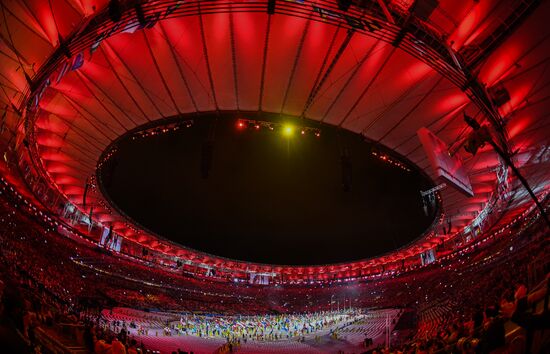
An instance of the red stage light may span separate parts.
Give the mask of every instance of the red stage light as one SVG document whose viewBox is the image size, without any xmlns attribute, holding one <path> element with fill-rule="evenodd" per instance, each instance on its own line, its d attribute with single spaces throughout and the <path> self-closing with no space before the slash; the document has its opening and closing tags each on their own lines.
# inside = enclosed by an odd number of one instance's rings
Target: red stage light
<svg viewBox="0 0 550 354">
<path fill-rule="evenodd" d="M 237 127 L 241 129 L 244 128 L 245 125 L 244 124 L 242 121 L 240 121 L 237 123 Z"/>
</svg>

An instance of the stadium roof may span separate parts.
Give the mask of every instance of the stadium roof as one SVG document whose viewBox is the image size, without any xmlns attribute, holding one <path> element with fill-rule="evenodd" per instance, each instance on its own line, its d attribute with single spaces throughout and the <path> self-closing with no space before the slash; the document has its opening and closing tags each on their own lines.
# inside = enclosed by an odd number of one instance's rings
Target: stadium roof
<svg viewBox="0 0 550 354">
<path fill-rule="evenodd" d="M 472 130 L 463 120 L 464 112 L 490 127 L 495 140 L 508 151 L 538 197 L 545 198 L 550 177 L 549 61 L 550 45 L 547 18 L 550 13 L 550 1 L 464 1 L 442 0 L 430 9 L 430 1 L 329 1 L 141 1 L 119 1 L 118 11 L 105 0 L 9 0 L 1 2 L 0 27 L 0 112 L 3 116 L 2 142 L 9 144 L 21 155 L 27 151 L 39 174 L 86 214 L 93 205 L 93 218 L 116 232 L 151 249 L 190 259 L 213 259 L 165 241 L 138 228 L 111 208 L 94 184 L 94 176 L 107 148 L 120 136 L 144 124 L 186 113 L 214 111 L 262 111 L 307 118 L 359 133 L 405 157 L 435 179 L 434 172 L 415 132 L 426 126 L 460 155 L 473 186 L 474 197 L 468 197 L 448 186 L 440 192 L 443 211 L 439 222 L 422 240 L 381 260 L 401 259 L 430 248 L 492 214 L 491 223 L 507 223 L 532 204 L 532 200 L 510 172 L 508 189 L 502 186 L 503 163 L 488 143 L 472 156 L 459 147 Z M 510 99 L 496 106 L 492 100 L 504 88 Z M 87 206 L 83 205 L 83 193 L 87 193 Z M 451 221 L 452 230 L 441 231 Z M 87 191 L 87 180 L 93 187 Z"/>
</svg>

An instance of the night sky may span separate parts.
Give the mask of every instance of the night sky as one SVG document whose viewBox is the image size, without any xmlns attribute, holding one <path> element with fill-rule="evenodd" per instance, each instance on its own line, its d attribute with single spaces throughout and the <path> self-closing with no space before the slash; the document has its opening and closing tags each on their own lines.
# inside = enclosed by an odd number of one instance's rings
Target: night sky
<svg viewBox="0 0 550 354">
<path fill-rule="evenodd" d="M 416 171 L 407 172 L 379 160 L 370 154 L 372 146 L 358 135 L 326 126 L 321 127 L 321 137 L 310 135 L 303 136 L 297 131 L 288 138 L 281 131 L 238 129 L 233 114 L 224 114 L 215 120 L 208 116 L 199 117 L 192 127 L 146 138 L 126 139 L 119 144 L 112 168 L 103 169 L 102 182 L 114 204 L 137 222 L 162 236 L 194 249 L 229 258 L 264 263 L 296 265 L 301 264 L 322 264 L 358 260 L 391 251 L 419 237 L 432 221 L 423 213 L 419 190 L 429 188 L 429 182 Z M 213 141 L 212 167 L 208 179 L 201 178 L 202 143 L 210 136 Z M 352 190 L 346 193 L 342 186 L 341 152 L 344 148 L 349 152 L 352 168 Z M 294 126 L 316 126 L 311 121 L 289 121 Z M 238 117 L 258 118 L 241 113 Z M 274 119 L 266 115 L 263 120 Z"/>
</svg>

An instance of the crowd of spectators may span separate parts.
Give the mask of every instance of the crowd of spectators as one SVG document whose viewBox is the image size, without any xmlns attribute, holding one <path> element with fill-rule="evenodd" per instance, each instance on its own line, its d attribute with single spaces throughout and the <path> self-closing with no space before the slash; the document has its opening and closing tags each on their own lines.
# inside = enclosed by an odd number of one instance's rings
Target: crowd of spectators
<svg viewBox="0 0 550 354">
<path fill-rule="evenodd" d="M 540 353 L 550 351 L 549 338 L 544 336 L 534 343 L 534 334 L 550 327 L 550 313 L 548 309 L 549 283 L 550 274 L 549 263 L 550 245 L 547 228 L 526 230 L 531 233 L 529 240 L 519 240 L 515 238 L 510 241 L 492 245 L 491 252 L 480 252 L 463 263 L 457 262 L 449 264 L 449 268 L 454 270 L 450 274 L 434 271 L 423 274 L 432 276 L 432 281 L 426 286 L 418 286 L 417 314 L 419 318 L 416 335 L 403 343 L 392 347 L 394 353 Z M 544 278 L 528 287 L 528 271 L 527 266 L 537 260 L 542 260 Z M 386 349 L 377 348 L 371 352 L 385 353 Z M 519 335 L 506 337 L 511 332 Z M 448 275 L 445 279 L 441 279 L 442 274 Z"/>
<path fill-rule="evenodd" d="M 548 256 L 550 248 L 547 229 L 539 226 L 510 233 L 470 254 L 460 255 L 415 271 L 376 281 L 350 283 L 328 286 L 321 285 L 267 286 L 212 282 L 194 279 L 111 255 L 100 249 L 69 239 L 24 213 L 10 202 L 0 199 L 0 216 L 3 228 L 0 232 L 0 286 L 3 290 L 3 316 L 10 318 L 28 343 L 34 343 L 37 328 L 47 328 L 59 323 L 79 325 L 83 330 L 86 345 L 101 353 L 123 346 L 130 354 L 139 343 L 134 343 L 125 328 L 113 328 L 100 318 L 101 309 L 119 306 L 199 314 L 251 315 L 256 314 L 274 315 L 333 310 L 334 306 L 354 308 L 408 307 L 418 312 L 417 334 L 393 349 L 403 352 L 490 352 L 504 348 L 505 323 L 513 323 L 526 330 L 525 345 L 532 345 L 532 332 L 548 324 L 548 311 L 533 310 L 532 306 L 547 296 L 547 282 L 535 289 L 528 279 L 528 265 L 542 258 L 543 274 L 548 272 Z"/>
</svg>

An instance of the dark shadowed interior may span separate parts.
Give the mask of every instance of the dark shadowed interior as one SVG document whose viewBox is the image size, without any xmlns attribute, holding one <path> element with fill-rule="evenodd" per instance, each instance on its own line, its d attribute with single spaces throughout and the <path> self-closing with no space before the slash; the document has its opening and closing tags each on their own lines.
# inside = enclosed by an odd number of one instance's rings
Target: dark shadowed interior
<svg viewBox="0 0 550 354">
<path fill-rule="evenodd" d="M 434 218 L 424 215 L 419 190 L 429 188 L 431 182 L 412 167 L 407 171 L 371 154 L 378 149 L 359 135 L 327 126 L 319 126 L 306 120 L 293 120 L 254 115 L 254 119 L 270 119 L 277 123 L 273 129 L 238 124 L 240 118 L 249 116 L 228 113 L 215 116 L 202 116 L 190 127 L 162 133 L 162 127 L 157 128 L 155 135 L 144 137 L 134 134 L 120 142 L 110 167 L 102 170 L 103 184 L 115 205 L 140 224 L 164 237 L 190 248 L 233 259 L 275 264 L 322 264 L 362 259 L 391 251 L 419 237 Z M 206 179 L 201 172 L 205 145 L 209 140 L 212 146 L 211 168 Z M 318 138 L 313 132 L 301 133 L 303 127 L 320 129 Z M 348 173 L 343 171 L 343 155 L 349 156 Z M 344 177 L 350 174 L 349 191 L 345 190 Z"/>
</svg>

